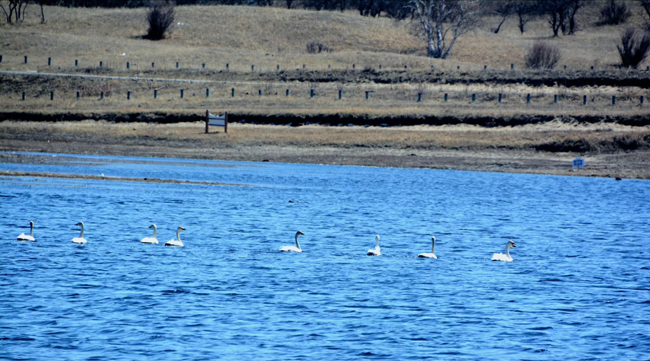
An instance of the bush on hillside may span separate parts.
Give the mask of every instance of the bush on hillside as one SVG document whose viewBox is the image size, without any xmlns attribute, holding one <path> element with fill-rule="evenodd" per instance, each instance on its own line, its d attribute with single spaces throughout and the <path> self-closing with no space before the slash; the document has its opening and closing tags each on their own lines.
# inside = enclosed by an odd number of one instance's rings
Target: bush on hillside
<svg viewBox="0 0 650 361">
<path fill-rule="evenodd" d="M 318 42 L 312 42 L 306 45 L 308 54 L 314 54 L 324 52 L 331 52 L 332 50 L 328 47 Z"/>
<path fill-rule="evenodd" d="M 600 14 L 601 14 L 599 22 L 596 24 L 601 25 L 617 25 L 625 23 L 631 15 L 631 13 L 626 4 L 627 3 L 622 3 L 618 4 L 615 0 L 611 0 L 609 4 L 601 8 Z"/>
<path fill-rule="evenodd" d="M 174 17 L 175 13 L 174 8 L 174 4 L 172 0 L 153 0 L 147 13 L 147 21 L 149 25 L 149 29 L 145 37 L 146 39 L 155 40 L 160 40 L 164 38 L 166 33 L 169 32 L 174 22 Z"/>
<path fill-rule="evenodd" d="M 561 57 L 560 51 L 558 47 L 545 42 L 536 42 L 526 56 L 526 67 L 532 69 L 552 69 L 556 67 Z"/>
<path fill-rule="evenodd" d="M 640 31 L 632 27 L 628 27 L 623 33 L 621 37 L 621 44 L 617 45 L 618 52 L 621 58 L 621 66 L 626 67 L 637 68 L 639 64 L 643 62 L 646 58 L 650 49 L 650 34 Z"/>
</svg>

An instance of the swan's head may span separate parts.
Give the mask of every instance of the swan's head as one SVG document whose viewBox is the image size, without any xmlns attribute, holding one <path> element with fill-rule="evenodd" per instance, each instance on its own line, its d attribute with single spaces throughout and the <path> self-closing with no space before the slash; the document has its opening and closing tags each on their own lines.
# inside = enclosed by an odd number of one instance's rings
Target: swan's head
<svg viewBox="0 0 650 361">
<path fill-rule="evenodd" d="M 177 231 L 182 231 L 186 230 L 184 227 L 180 226 L 177 228 Z"/>
<path fill-rule="evenodd" d="M 300 236 L 305 234 L 304 233 L 300 231 L 297 231 L 296 236 Z"/>
<path fill-rule="evenodd" d="M 33 227 L 34 226 L 34 222 L 32 221 L 30 221 L 30 227 Z"/>
<path fill-rule="evenodd" d="M 75 226 L 79 226 L 84 227 L 84 223 L 82 222 L 77 222 L 79 223 L 75 224 Z"/>
<path fill-rule="evenodd" d="M 156 224 L 152 224 L 152 225 L 147 228 L 156 229 L 157 228 Z"/>
<path fill-rule="evenodd" d="M 380 235 L 376 235 L 375 239 L 377 240 L 375 241 L 379 241 L 380 239 Z"/>
<path fill-rule="evenodd" d="M 507 244 L 510 247 L 516 248 L 516 247 L 515 243 L 511 240 L 509 240 Z"/>
<path fill-rule="evenodd" d="M 436 237 L 435 236 L 431 236 L 432 242 L 435 242 L 436 241 Z"/>
</svg>

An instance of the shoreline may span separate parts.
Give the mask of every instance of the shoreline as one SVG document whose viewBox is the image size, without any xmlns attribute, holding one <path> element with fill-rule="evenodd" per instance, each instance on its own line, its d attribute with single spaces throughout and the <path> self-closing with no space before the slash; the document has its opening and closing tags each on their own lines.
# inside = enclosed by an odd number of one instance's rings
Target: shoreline
<svg viewBox="0 0 650 361">
<path fill-rule="evenodd" d="M 393 149 L 359 149 L 327 147 L 267 146 L 254 149 L 241 147 L 231 147 L 210 152 L 189 148 L 180 148 L 169 146 L 154 146 L 103 145 L 98 147 L 74 142 L 41 142 L 28 146 L 10 146 L 3 142 L 0 146 L 0 163 L 32 163 L 26 155 L 8 153 L 15 151 L 19 152 L 52 153 L 75 155 L 98 155 L 150 157 L 154 158 L 189 159 L 307 164 L 428 169 L 503 173 L 633 179 L 650 180 L 649 160 L 650 153 L 585 156 L 587 167 L 581 170 L 574 170 L 571 165 L 571 160 L 580 155 L 568 154 L 541 154 L 537 152 L 516 152 L 498 151 L 486 152 L 405 150 Z M 12 176 L 50 176 L 31 172 L 13 172 Z M 169 182 L 165 180 L 144 180 L 116 179 L 114 180 Z M 105 176 L 94 178 L 106 180 Z"/>
<path fill-rule="evenodd" d="M 470 125 L 379 127 L 333 127 L 318 125 L 295 126 L 231 124 L 228 133 L 215 131 L 205 134 L 204 122 L 161 124 L 140 122 L 120 123 L 90 120 L 48 122 L 10 121 L 0 122 L 0 152 L 0 163 L 31 163 L 30 157 L 6 152 L 59 153 L 85 155 L 134 156 L 162 158 L 362 166 L 535 174 L 612 178 L 650 179 L 650 149 L 647 145 L 650 134 L 648 127 L 636 127 L 607 123 L 577 125 L 558 122 L 520 126 L 488 128 Z M 586 167 L 577 172 L 571 167 L 574 158 L 584 158 Z"/>
</svg>

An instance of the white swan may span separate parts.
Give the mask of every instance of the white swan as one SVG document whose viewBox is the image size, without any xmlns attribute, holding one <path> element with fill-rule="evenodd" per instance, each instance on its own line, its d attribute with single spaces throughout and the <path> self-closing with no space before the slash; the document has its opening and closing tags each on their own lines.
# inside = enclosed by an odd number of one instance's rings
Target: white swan
<svg viewBox="0 0 650 361">
<path fill-rule="evenodd" d="M 280 249 L 281 252 L 298 252 L 298 253 L 302 252 L 298 239 L 299 236 L 304 235 L 304 233 L 300 231 L 297 231 L 295 235 L 295 240 L 296 246 L 285 246 L 281 248 Z"/>
<path fill-rule="evenodd" d="M 84 229 L 84 223 L 82 222 L 80 222 L 76 224 L 76 226 L 80 226 L 81 228 L 80 236 L 72 239 L 72 243 L 79 244 L 86 244 L 87 242 L 87 241 L 84 237 L 83 239 Z"/>
<path fill-rule="evenodd" d="M 142 239 L 141 242 L 141 243 L 150 244 L 159 244 L 159 243 L 156 237 L 157 235 L 157 228 L 156 224 L 152 224 L 149 228 L 153 228 L 153 237 L 147 237 Z"/>
<path fill-rule="evenodd" d="M 493 261 L 497 261 L 512 262 L 513 260 L 509 253 L 509 249 L 512 247 L 516 247 L 515 243 L 511 240 L 509 240 L 506 245 L 506 247 L 505 254 L 499 253 L 494 253 L 491 260 Z"/>
<path fill-rule="evenodd" d="M 369 249 L 367 253 L 368 256 L 381 256 L 381 249 L 379 245 L 380 236 L 378 235 L 377 234 L 375 238 L 376 240 L 376 247 L 373 249 Z"/>
<path fill-rule="evenodd" d="M 184 247 L 184 245 L 181 240 L 180 235 L 180 231 L 182 231 L 186 229 L 180 225 L 177 229 L 177 239 L 175 240 L 171 240 L 165 243 L 165 246 L 169 246 Z"/>
<path fill-rule="evenodd" d="M 435 254 L 435 243 L 436 239 L 433 235 L 432 238 L 432 248 L 431 253 L 422 253 L 417 256 L 420 258 L 430 258 L 437 259 L 437 257 Z"/>
<path fill-rule="evenodd" d="M 30 241 L 34 242 L 35 241 L 35 237 L 34 239 L 33 235 L 34 222 L 30 220 L 30 234 L 28 235 L 23 234 L 25 233 L 21 233 L 17 238 L 18 241 Z"/>
</svg>

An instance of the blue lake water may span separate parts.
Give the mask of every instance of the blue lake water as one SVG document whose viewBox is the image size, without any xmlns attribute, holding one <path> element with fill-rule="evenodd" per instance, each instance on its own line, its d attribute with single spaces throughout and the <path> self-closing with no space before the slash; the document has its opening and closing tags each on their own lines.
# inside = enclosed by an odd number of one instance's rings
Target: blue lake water
<svg viewBox="0 0 650 361">
<path fill-rule="evenodd" d="M 529 360 L 648 359 L 650 352 L 650 182 L 646 181 L 429 170 L 86 156 L 44 155 L 45 164 L 0 164 L 0 171 L 10 170 L 220 182 L 248 185 L 244 187 L 0 176 L 0 243 L 0 359 L 32 360 L 135 360 L 154 359 L 195 360 L 234 359 L 250 360 L 379 359 Z M 182 224 L 184 249 L 142 244 L 138 240 L 151 236 L 150 223 L 157 223 L 160 242 L 175 238 L 175 229 Z M 489 261 L 492 253 L 503 252 L 508 239 L 516 241 L 511 263 Z M 301 229 L 303 254 L 279 253 L 279 247 L 294 244 L 293 235 Z M 35 243 L 16 242 L 16 235 L 29 231 L 29 220 L 35 221 Z M 72 245 L 79 221 L 86 223 L 86 246 Z M 430 235 L 435 235 L 438 260 L 418 259 L 416 254 L 431 251 Z M 374 234 L 380 234 L 383 257 L 366 257 L 366 251 L 374 246 Z"/>
</svg>

